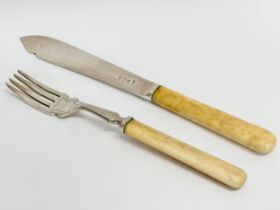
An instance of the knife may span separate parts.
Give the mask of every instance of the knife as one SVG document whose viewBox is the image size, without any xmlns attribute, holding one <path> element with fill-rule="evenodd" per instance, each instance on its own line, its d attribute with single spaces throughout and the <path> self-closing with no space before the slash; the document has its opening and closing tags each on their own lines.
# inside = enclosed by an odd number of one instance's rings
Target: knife
<svg viewBox="0 0 280 210">
<path fill-rule="evenodd" d="M 176 92 L 162 85 L 157 84 L 125 70 L 113 64 L 95 56 L 64 42 L 45 36 L 34 35 L 22 37 L 21 40 L 26 50 L 30 53 L 43 60 L 100 81 L 149 101 L 159 106 L 177 114 L 236 142 L 259 153 L 264 154 L 271 152 L 275 148 L 276 142 L 276 136 L 271 132 L 265 129 L 207 105 Z"/>
</svg>

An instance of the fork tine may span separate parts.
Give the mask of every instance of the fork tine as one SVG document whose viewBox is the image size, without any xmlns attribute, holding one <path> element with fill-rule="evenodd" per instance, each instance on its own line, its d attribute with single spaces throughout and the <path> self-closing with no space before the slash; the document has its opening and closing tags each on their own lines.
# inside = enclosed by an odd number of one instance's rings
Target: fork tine
<svg viewBox="0 0 280 210">
<path fill-rule="evenodd" d="M 60 97 L 62 93 L 49 87 L 42 83 L 36 80 L 24 72 L 20 70 L 17 71 L 17 72 L 31 82 L 36 85 L 40 87 L 46 91 L 58 97 Z"/>
<path fill-rule="evenodd" d="M 15 81 L 16 80 L 10 79 L 10 82 L 16 87 L 31 98 L 39 103 L 42 103 L 40 104 L 47 106 L 45 107 L 49 107 L 51 106 L 51 102 L 44 98 L 39 95 L 35 92 L 29 88 L 27 88 Z"/>
<path fill-rule="evenodd" d="M 24 79 L 22 76 L 15 74 L 14 73 L 14 77 L 24 84 L 25 85 L 37 93 L 41 96 L 53 102 L 57 99 L 57 96 L 55 96 L 46 91 L 42 88 L 36 85 L 28 80 Z"/>
<path fill-rule="evenodd" d="M 32 98 L 16 88 L 8 83 L 6 83 L 6 86 L 13 92 L 17 95 L 25 102 L 29 105 L 38 110 L 46 113 L 48 112 L 48 108 L 44 105 L 38 102 Z"/>
</svg>

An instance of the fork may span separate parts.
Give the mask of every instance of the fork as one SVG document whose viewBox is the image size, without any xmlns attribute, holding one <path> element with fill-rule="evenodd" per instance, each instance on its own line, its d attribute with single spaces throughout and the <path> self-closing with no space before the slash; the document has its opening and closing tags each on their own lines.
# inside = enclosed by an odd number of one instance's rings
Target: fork
<svg viewBox="0 0 280 210">
<path fill-rule="evenodd" d="M 105 120 L 118 126 L 123 133 L 181 162 L 217 180 L 230 187 L 237 189 L 244 185 L 247 177 L 246 173 L 241 169 L 227 162 L 180 141 L 130 117 L 121 117 L 118 113 L 96 106 L 82 102 L 75 98 L 71 98 L 66 94 L 53 89 L 36 80 L 24 72 L 19 70 L 14 75 L 14 79 L 10 79 L 6 85 L 26 103 L 36 109 L 49 115 L 53 115 L 63 119 L 83 110 L 87 111 Z"/>
</svg>

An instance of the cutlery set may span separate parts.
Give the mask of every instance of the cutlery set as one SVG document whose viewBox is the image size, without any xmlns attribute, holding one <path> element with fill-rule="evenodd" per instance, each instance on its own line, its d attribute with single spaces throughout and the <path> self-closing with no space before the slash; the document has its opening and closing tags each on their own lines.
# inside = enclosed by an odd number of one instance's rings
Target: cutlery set
<svg viewBox="0 0 280 210">
<path fill-rule="evenodd" d="M 93 55 L 61 41 L 45 36 L 24 36 L 21 40 L 26 50 L 42 60 L 73 71 L 97 80 L 139 97 L 194 122 L 219 134 L 256 152 L 262 154 L 266 154 L 270 152 L 275 148 L 276 142 L 276 138 L 274 134 L 267 130 L 226 113 L 176 92 L 162 85 L 154 83 Z M 153 148 L 195 169 L 232 188 L 238 189 L 243 186 L 246 181 L 247 177 L 246 173 L 240 168 L 196 148 L 155 129 L 139 121 L 132 117 L 121 117 L 119 114 L 106 109 L 82 102 L 77 99 L 71 98 L 65 93 L 55 90 L 36 80 L 29 75 L 22 71 L 18 71 L 10 81 L 7 86 L 25 102 L 29 105 L 38 110 L 47 114 L 56 116 L 60 118 L 65 118 L 78 112 L 83 110 L 91 113 L 100 118 L 117 125 L 124 134 Z"/>
</svg>

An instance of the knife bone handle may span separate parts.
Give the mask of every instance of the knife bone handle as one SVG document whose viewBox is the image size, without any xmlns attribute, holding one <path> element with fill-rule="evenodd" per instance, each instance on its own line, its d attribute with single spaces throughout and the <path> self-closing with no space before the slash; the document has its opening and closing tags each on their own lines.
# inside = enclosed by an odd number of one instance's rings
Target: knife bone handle
<svg viewBox="0 0 280 210">
<path fill-rule="evenodd" d="M 159 86 L 159 87 L 154 93 L 152 97 L 152 102 L 166 109 L 194 122 L 230 139 L 259 153 L 264 154 L 271 152 L 274 148 L 276 144 L 276 138 L 274 134 L 267 130 L 258 126 L 252 124 L 219 110 L 199 102 L 169 89 L 163 86 Z"/>
<path fill-rule="evenodd" d="M 236 189 L 241 187 L 246 181 L 246 173 L 241 169 L 224 161 L 202 151 L 180 141 L 163 133 L 140 122 L 134 119 L 127 122 L 124 128 L 124 133 L 129 136 L 159 151 L 203 173 L 229 186 Z"/>
</svg>

